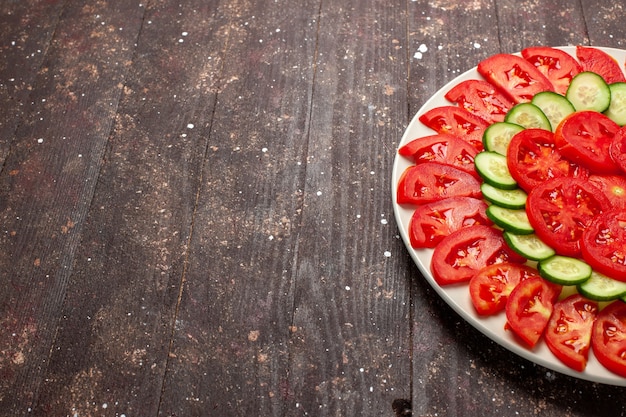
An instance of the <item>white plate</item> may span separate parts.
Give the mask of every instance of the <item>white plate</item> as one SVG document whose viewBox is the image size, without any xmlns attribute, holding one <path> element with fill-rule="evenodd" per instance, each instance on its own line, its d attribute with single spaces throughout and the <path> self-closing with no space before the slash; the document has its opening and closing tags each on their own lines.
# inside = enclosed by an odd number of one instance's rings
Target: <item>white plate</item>
<svg viewBox="0 0 626 417">
<path fill-rule="evenodd" d="M 413 163 L 408 159 L 396 154 L 393 167 L 392 178 L 392 189 L 394 212 L 403 240 L 411 256 L 424 276 L 440 297 L 468 322 L 491 339 L 512 352 L 535 363 L 555 371 L 578 378 L 601 383 L 619 386 L 626 386 L 626 379 L 609 372 L 597 360 L 591 351 L 588 364 L 584 372 L 577 372 L 565 366 L 555 357 L 542 340 L 533 350 L 528 349 L 515 340 L 511 332 L 504 330 L 506 320 L 504 314 L 488 317 L 482 317 L 477 315 L 471 302 L 467 285 L 457 285 L 441 287 L 435 282 L 430 271 L 430 265 L 432 250 L 416 250 L 411 247 L 408 234 L 409 223 L 413 210 L 412 206 L 399 206 L 395 200 L 397 184 L 402 172 Z M 451 104 L 444 97 L 445 93 L 461 81 L 471 79 L 483 79 L 474 68 L 454 79 L 432 96 L 415 115 L 402 137 L 399 147 L 414 139 L 435 133 L 422 124 L 418 119 L 420 115 L 433 108 Z M 622 66 L 626 59 L 626 51 L 612 48 L 599 48 L 613 56 Z M 571 55 L 575 57 L 575 47 L 558 47 Z"/>
</svg>

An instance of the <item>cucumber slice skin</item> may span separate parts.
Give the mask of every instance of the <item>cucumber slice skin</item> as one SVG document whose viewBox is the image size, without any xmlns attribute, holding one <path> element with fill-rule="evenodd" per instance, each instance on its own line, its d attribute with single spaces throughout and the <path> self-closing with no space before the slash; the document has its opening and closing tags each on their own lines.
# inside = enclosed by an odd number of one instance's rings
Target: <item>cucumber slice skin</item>
<svg viewBox="0 0 626 417">
<path fill-rule="evenodd" d="M 590 299 L 597 301 L 612 301 L 626 296 L 626 282 L 618 281 L 597 272 L 593 271 L 589 279 L 582 283 L 577 285 L 577 289 L 580 294 Z"/>
<path fill-rule="evenodd" d="M 512 190 L 518 188 L 518 185 L 511 175 L 508 168 L 506 156 L 490 151 L 484 151 L 478 153 L 474 158 L 474 162 L 476 171 L 485 182 L 497 188 Z"/>
<path fill-rule="evenodd" d="M 551 131 L 552 127 L 549 120 L 540 108 L 534 104 L 527 102 L 525 103 L 520 103 L 511 108 L 505 116 L 504 122 L 517 124 L 526 128 L 538 128 Z"/>
<path fill-rule="evenodd" d="M 593 72 L 585 71 L 576 75 L 572 80 L 565 96 L 572 104 L 577 111 L 586 110 L 590 110 L 599 112 L 603 112 L 609 108 L 611 97 L 611 92 L 609 86 L 601 76 Z"/>
<path fill-rule="evenodd" d="M 487 183 L 483 182 L 481 185 L 481 191 L 484 199 L 491 203 L 504 208 L 513 209 L 524 209 L 527 198 L 527 193 L 520 188 L 509 190 L 507 190 L 495 187 Z"/>
<path fill-rule="evenodd" d="M 551 126 L 551 130 L 554 132 L 561 121 L 570 114 L 575 112 L 575 108 L 567 98 L 557 93 L 549 91 L 544 91 L 535 95 L 530 102 L 540 108 L 549 120 Z"/>
<path fill-rule="evenodd" d="M 530 224 L 527 217 L 525 209 L 516 209 L 516 210 L 504 208 L 496 205 L 491 205 L 487 208 L 486 213 L 487 217 L 495 223 L 498 226 L 508 232 L 514 233 L 518 235 L 530 234 L 534 232 L 533 228 Z"/>
<path fill-rule="evenodd" d="M 483 135 L 483 145 L 485 150 L 499 153 L 503 155 L 506 155 L 509 143 L 512 137 L 524 129 L 524 127 L 513 123 L 505 122 L 496 122 L 489 126 L 485 131 Z"/>
<path fill-rule="evenodd" d="M 503 237 L 508 246 L 517 253 L 526 258 L 532 261 L 541 261 L 550 258 L 556 254 L 555 250 L 550 247 L 534 234 L 521 235 L 505 231 Z"/>
<path fill-rule="evenodd" d="M 626 82 L 619 82 L 608 85 L 611 93 L 611 100 L 608 108 L 605 112 L 605 115 L 619 125 L 622 126 L 626 125 Z"/>
<path fill-rule="evenodd" d="M 589 279 L 592 273 L 592 268 L 587 264 L 581 260 L 561 255 L 556 255 L 538 262 L 537 267 L 540 275 L 547 280 L 562 285 L 577 285 L 582 283 Z"/>
</svg>

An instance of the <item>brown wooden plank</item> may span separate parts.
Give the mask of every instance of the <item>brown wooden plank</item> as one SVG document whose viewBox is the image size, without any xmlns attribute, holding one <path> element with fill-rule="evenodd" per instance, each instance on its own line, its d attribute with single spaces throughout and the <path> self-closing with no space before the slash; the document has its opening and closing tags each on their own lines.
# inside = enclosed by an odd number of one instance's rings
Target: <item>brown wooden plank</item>
<svg viewBox="0 0 626 417">
<path fill-rule="evenodd" d="M 405 23 L 407 16 L 404 6 L 389 7 L 388 3 L 377 1 L 322 2 L 307 166 L 295 293 L 294 325 L 297 329 L 293 350 L 292 370 L 296 408 L 291 415 L 389 415 L 393 399 L 410 393 L 410 371 L 409 281 L 399 272 L 395 249 L 397 233 L 394 225 L 389 184 L 395 148 L 405 126 L 407 45 Z"/>
<path fill-rule="evenodd" d="M 137 4 L 109 2 L 91 6 L 69 5 L 64 8 L 51 43 L 33 82 L 28 104 L 12 143 L 11 151 L 0 174 L 0 217 L 3 229 L 0 239 L 0 268 L 4 282 L 0 298 L 2 316 L 0 329 L 1 409 L 21 413 L 33 407 L 39 392 L 41 379 L 48 365 L 48 358 L 71 271 L 85 216 L 93 195 L 95 183 L 121 91 L 120 84 L 123 80 L 141 22 L 143 11 Z M 67 54 L 68 48 L 78 53 Z"/>
<path fill-rule="evenodd" d="M 306 161 L 307 132 L 312 86 L 318 1 L 300 2 L 297 8 L 284 1 L 262 1 L 258 2 L 231 2 L 218 7 L 224 19 L 222 43 L 225 53 L 213 124 L 207 134 L 209 144 L 189 254 L 189 261 L 167 376 L 161 410 L 166 415 L 282 415 L 293 406 L 289 375 L 295 271 L 297 267 L 302 194 Z"/>
<path fill-rule="evenodd" d="M 200 168 L 206 155 L 217 83 L 220 78 L 220 52 L 228 32 L 214 2 L 199 1 L 194 3 L 158 2 L 147 4 L 132 66 L 123 85 L 123 94 L 86 225 L 81 246 L 76 251 L 76 266 L 70 282 L 55 345 L 37 412 L 41 415 L 158 415 L 180 289 L 182 284 L 197 192 L 201 179 Z M 182 391 L 176 386 L 174 396 Z"/>
<path fill-rule="evenodd" d="M 25 109 L 29 108 L 28 98 L 33 90 L 33 84 L 48 49 L 62 9 L 62 2 L 20 1 L 18 2 L 1 2 L 0 7 L 0 52 L 2 56 L 0 63 L 0 171 L 2 171 L 4 162 L 16 130 L 24 114 Z"/>
<path fill-rule="evenodd" d="M 426 282 L 418 279 L 415 286 L 413 319 L 413 378 L 412 413 L 419 416 L 448 415 L 466 416 L 485 415 L 511 416 L 528 415 L 554 416 L 619 415 L 624 413 L 623 405 L 616 401 L 599 402 L 588 398 L 611 398 L 619 396 L 620 388 L 591 383 L 560 375 L 518 357 L 486 338 L 470 326 L 442 301 Z M 561 45 L 585 43 L 584 27 L 590 24 L 583 14 L 579 4 L 565 1 L 549 2 L 505 1 L 487 2 L 411 2 L 409 32 L 416 52 L 421 44 L 427 46 L 427 52 L 413 56 L 410 75 L 415 94 L 409 97 L 410 109 L 414 112 L 436 91 L 457 75 L 474 66 L 484 57 L 499 52 L 516 52 L 531 45 Z M 408 274 L 419 277 L 419 272 L 413 267 Z"/>
</svg>

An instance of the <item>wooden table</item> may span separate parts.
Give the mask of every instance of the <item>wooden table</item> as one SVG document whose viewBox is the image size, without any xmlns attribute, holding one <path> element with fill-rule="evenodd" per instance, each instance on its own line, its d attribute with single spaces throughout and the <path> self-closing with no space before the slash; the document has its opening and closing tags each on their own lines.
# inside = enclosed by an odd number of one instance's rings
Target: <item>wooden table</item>
<svg viewBox="0 0 626 417">
<path fill-rule="evenodd" d="M 624 389 L 563 376 L 515 356 L 471 327 L 436 295 L 411 261 L 394 221 L 391 188 L 392 165 L 402 133 L 421 104 L 448 81 L 496 52 L 516 52 L 530 45 L 577 45 L 626 47 L 626 14 L 620 2 L 558 0 L 434 1 L 322 0 L 44 1 L 2 1 L 0 25 L 0 414 L 4 416 L 396 416 L 558 416 L 625 415 Z"/>
</svg>

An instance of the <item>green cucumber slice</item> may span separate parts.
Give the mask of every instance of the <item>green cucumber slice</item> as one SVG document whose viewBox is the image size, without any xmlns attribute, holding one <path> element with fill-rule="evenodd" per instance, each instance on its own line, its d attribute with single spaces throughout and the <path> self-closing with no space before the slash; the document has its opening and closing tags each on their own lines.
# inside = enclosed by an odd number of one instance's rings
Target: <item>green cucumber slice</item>
<svg viewBox="0 0 626 417">
<path fill-rule="evenodd" d="M 534 230 L 529 221 L 525 209 L 510 209 L 491 204 L 486 211 L 487 217 L 495 223 L 498 226 L 508 232 L 514 233 L 519 235 L 530 234 L 534 232 Z"/>
<path fill-rule="evenodd" d="M 505 241 L 509 247 L 522 256 L 530 260 L 539 261 L 552 257 L 556 254 L 555 250 L 544 243 L 539 237 L 534 234 L 526 234 L 522 235 L 504 231 L 503 236 Z"/>
<path fill-rule="evenodd" d="M 609 85 L 611 96 L 609 107 L 605 112 L 605 115 L 619 125 L 622 126 L 626 125 L 626 82 L 618 82 Z"/>
<path fill-rule="evenodd" d="M 586 110 L 591 110 L 599 112 L 603 112 L 608 109 L 611 99 L 611 92 L 609 86 L 601 76 L 593 72 L 586 71 L 578 74 L 573 78 L 566 92 L 566 97 L 572 104 L 577 111 Z"/>
<path fill-rule="evenodd" d="M 495 187 L 487 183 L 483 182 L 481 185 L 481 191 L 484 199 L 493 204 L 510 209 L 521 209 L 525 208 L 527 197 L 527 193 L 523 190 L 519 188 L 508 190 Z"/>
<path fill-rule="evenodd" d="M 539 128 L 551 131 L 551 125 L 549 120 L 540 108 L 529 102 L 527 103 L 521 103 L 516 105 L 508 111 L 504 120 L 505 122 L 517 124 L 527 129 L 534 128 Z"/>
<path fill-rule="evenodd" d="M 577 285 L 582 283 L 590 278 L 592 272 L 592 268 L 584 262 L 575 258 L 560 255 L 556 255 L 538 262 L 537 269 L 542 277 L 552 282 L 563 285 Z"/>
<path fill-rule="evenodd" d="M 570 114 L 575 112 L 575 108 L 567 99 L 567 98 L 557 93 L 549 91 L 545 91 L 537 94 L 532 98 L 531 103 L 540 108 L 548 119 L 550 123 L 552 132 L 554 132 L 561 121 Z"/>
<path fill-rule="evenodd" d="M 483 145 L 485 150 L 499 153 L 503 155 L 506 155 L 509 144 L 513 136 L 523 130 L 524 130 L 524 127 L 513 123 L 501 122 L 497 122 L 490 125 L 485 131 L 483 135 Z"/>
<path fill-rule="evenodd" d="M 598 301 L 609 301 L 617 299 L 626 295 L 626 282 L 618 281 L 595 271 L 592 271 L 590 278 L 577 286 L 577 289 L 580 294 L 590 299 Z"/>
<path fill-rule="evenodd" d="M 485 182 L 497 188 L 506 189 L 514 189 L 518 188 L 517 182 L 513 178 L 510 173 L 507 164 L 507 160 L 506 156 L 490 151 L 484 151 L 477 154 L 474 159 L 475 169 Z"/>
</svg>

